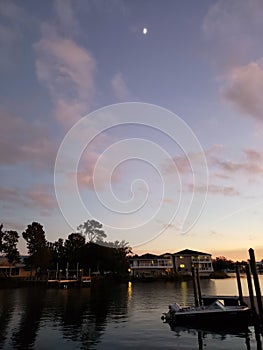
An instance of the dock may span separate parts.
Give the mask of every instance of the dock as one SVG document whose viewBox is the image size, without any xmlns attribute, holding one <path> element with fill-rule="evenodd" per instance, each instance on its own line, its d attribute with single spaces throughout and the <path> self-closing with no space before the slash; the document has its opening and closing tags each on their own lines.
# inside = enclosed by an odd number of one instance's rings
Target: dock
<svg viewBox="0 0 263 350">
<path fill-rule="evenodd" d="M 47 280 L 47 282 L 48 286 L 53 287 L 63 288 L 65 289 L 69 287 L 89 287 L 91 284 L 91 277 L 89 276 L 84 276 L 80 279 L 51 279 Z"/>
</svg>

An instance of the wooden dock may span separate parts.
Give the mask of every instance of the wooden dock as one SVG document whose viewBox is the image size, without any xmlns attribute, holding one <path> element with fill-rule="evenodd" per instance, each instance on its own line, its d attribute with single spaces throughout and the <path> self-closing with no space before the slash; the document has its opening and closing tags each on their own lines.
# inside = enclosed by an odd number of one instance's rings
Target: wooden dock
<svg viewBox="0 0 263 350">
<path fill-rule="evenodd" d="M 71 287 L 86 287 L 91 285 L 91 277 L 87 276 L 84 276 L 80 279 L 51 279 L 47 280 L 48 287 L 49 286 L 53 286 L 66 289 L 66 288 Z"/>
</svg>

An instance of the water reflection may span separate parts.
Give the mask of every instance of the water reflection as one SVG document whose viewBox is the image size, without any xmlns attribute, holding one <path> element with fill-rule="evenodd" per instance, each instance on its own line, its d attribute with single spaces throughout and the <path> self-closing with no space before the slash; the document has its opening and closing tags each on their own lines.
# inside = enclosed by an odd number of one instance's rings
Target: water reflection
<svg viewBox="0 0 263 350">
<path fill-rule="evenodd" d="M 194 304 L 192 281 L 184 282 L 165 282 L 114 284 L 104 283 L 94 283 L 91 288 L 61 289 L 30 288 L 5 290 L 0 290 L 0 349 L 54 349 L 61 348 L 69 350 L 74 349 L 117 349 L 115 350 L 140 348 L 147 349 L 211 349 L 215 350 L 225 348 L 233 350 L 241 349 L 262 350 L 261 336 L 250 328 L 250 332 L 227 334 L 205 330 L 185 330 L 173 328 L 171 332 L 169 325 L 161 322 L 161 313 L 167 310 L 168 305 L 175 301 L 184 304 Z M 236 289 L 236 281 L 232 279 L 221 281 L 201 280 L 203 294 L 220 294 L 219 291 L 225 291 L 225 294 L 235 294 Z"/>
<path fill-rule="evenodd" d="M 0 348 L 3 347 L 7 337 L 8 333 L 8 327 L 13 314 L 14 308 L 14 298 L 13 293 L 11 293 L 7 290 L 3 290 L 1 294 L 0 295 Z"/>
<path fill-rule="evenodd" d="M 49 296 L 52 301 L 55 292 L 57 295 L 57 305 L 52 304 L 46 312 L 45 317 L 52 319 L 55 308 L 57 321 L 63 334 L 63 338 L 80 343 L 81 347 L 88 348 L 97 344 L 106 327 L 107 322 L 123 317 L 127 312 L 127 301 L 128 299 L 126 286 L 122 287 L 107 284 L 102 282 L 92 286 L 92 288 L 88 288 L 67 290 L 59 290 L 53 291 L 53 296 Z"/>
<path fill-rule="evenodd" d="M 198 350 L 204 350 L 207 345 L 206 339 L 210 339 L 223 341 L 231 337 L 243 338 L 247 350 L 251 350 L 250 342 L 253 336 L 252 332 L 248 329 L 237 331 L 228 331 L 208 330 L 196 329 L 184 327 L 180 327 L 170 324 L 171 330 L 175 333 L 176 337 L 180 337 L 183 334 L 187 334 L 196 337 L 198 345 Z M 261 338 L 260 334 L 255 332 L 254 336 L 257 343 L 257 350 L 262 350 L 261 343 Z"/>
<path fill-rule="evenodd" d="M 28 349 L 33 348 L 38 330 L 39 330 L 40 321 L 42 314 L 46 292 L 46 289 L 38 289 L 32 288 L 29 293 L 27 290 L 22 290 L 20 303 L 21 302 L 23 306 L 23 310 L 18 325 L 13 332 L 11 337 L 13 349 Z"/>
</svg>

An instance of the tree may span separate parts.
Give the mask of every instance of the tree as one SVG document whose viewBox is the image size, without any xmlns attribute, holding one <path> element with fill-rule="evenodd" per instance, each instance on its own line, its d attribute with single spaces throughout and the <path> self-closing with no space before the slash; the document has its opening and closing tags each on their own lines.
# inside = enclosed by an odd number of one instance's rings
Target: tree
<svg viewBox="0 0 263 350">
<path fill-rule="evenodd" d="M 60 267 L 61 268 L 65 268 L 67 260 L 66 253 L 64 245 L 64 240 L 61 238 L 58 239 L 58 240 L 53 243 L 54 242 L 48 242 L 48 246 L 51 254 L 51 268 L 57 268 L 58 264 Z"/>
<path fill-rule="evenodd" d="M 102 229 L 102 224 L 95 220 L 87 220 L 87 221 L 77 227 L 77 230 L 81 232 L 84 235 L 86 235 L 88 242 L 93 243 L 102 243 L 104 238 L 106 238 L 106 234 L 105 233 Z"/>
<path fill-rule="evenodd" d="M 68 262 L 73 263 L 77 263 L 79 259 L 78 260 L 79 257 L 80 249 L 84 247 L 85 245 L 85 237 L 83 236 L 79 233 L 73 233 L 69 235 L 67 240 L 65 241 L 64 246 L 65 250 L 65 254 L 68 260 Z"/>
<path fill-rule="evenodd" d="M 3 251 L 3 239 L 4 233 L 3 228 L 3 224 L 1 224 L 0 227 L 0 253 L 4 252 Z"/>
<path fill-rule="evenodd" d="M 222 256 L 218 257 L 215 257 L 217 258 L 213 260 L 213 267 L 215 271 L 229 269 L 233 269 L 234 267 L 234 262 L 231 260 L 226 259 L 226 257 Z"/>
<path fill-rule="evenodd" d="M 50 251 L 47 245 L 47 242 L 45 236 L 45 230 L 44 232 L 43 227 L 40 223 L 34 222 L 30 225 L 29 224 L 27 228 L 22 234 L 27 243 L 27 247 L 29 255 L 29 263 L 36 268 L 42 269 L 48 266 L 50 258 Z"/>
<path fill-rule="evenodd" d="M 18 233 L 15 231 L 10 230 L 4 232 L 2 241 L 3 249 L 4 252 L 9 264 L 10 268 L 10 276 L 11 274 L 11 265 L 14 263 L 19 262 L 20 258 L 19 256 L 19 252 L 17 248 L 17 245 L 19 237 Z"/>
</svg>

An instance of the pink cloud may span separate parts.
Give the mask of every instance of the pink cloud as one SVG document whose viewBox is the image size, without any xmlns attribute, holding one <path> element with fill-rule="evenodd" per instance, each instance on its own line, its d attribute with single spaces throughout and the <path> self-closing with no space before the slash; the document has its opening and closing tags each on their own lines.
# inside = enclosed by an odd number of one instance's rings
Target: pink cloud
<svg viewBox="0 0 263 350">
<path fill-rule="evenodd" d="M 54 104 L 54 114 L 57 119 L 63 126 L 68 127 L 82 117 L 87 114 L 93 102 L 95 89 L 94 83 L 95 61 L 89 52 L 71 39 L 65 38 L 59 34 L 56 28 L 46 23 L 42 25 L 42 37 L 34 46 L 37 55 L 36 66 L 37 76 L 40 82 L 48 88 L 50 94 Z"/>
<path fill-rule="evenodd" d="M 12 202 L 19 201 L 19 192 L 17 188 L 13 188 L 2 186 L 0 186 L 0 197 L 2 201 L 7 202 Z"/>
<path fill-rule="evenodd" d="M 251 53 L 258 49 L 261 45 L 262 20 L 263 12 L 263 4 L 261 0 L 255 0 L 251 1 L 243 0 L 236 1 L 226 0 L 220 0 L 212 2 L 204 18 L 202 28 L 206 39 L 210 41 L 209 50 L 213 52 L 213 64 L 217 63 L 224 69 L 235 66 L 244 62 L 252 59 Z"/>
<path fill-rule="evenodd" d="M 263 59 L 259 62 L 252 62 L 246 65 L 233 69 L 231 73 L 228 77 L 228 84 L 225 90 L 224 95 L 226 99 L 233 103 L 237 108 L 248 116 L 253 118 L 258 121 L 262 121 L 263 117 L 263 102 L 262 98 L 263 84 L 263 66 L 262 68 Z"/>
<path fill-rule="evenodd" d="M 9 208 L 17 207 L 17 205 L 22 205 L 26 208 L 35 209 L 40 210 L 43 215 L 49 213 L 57 207 L 57 204 L 54 191 L 53 186 L 48 184 L 38 184 L 28 188 L 24 189 L 12 186 L 13 187 L 7 186 L 0 186 L 0 197 L 3 202 L 9 205 Z"/>
<path fill-rule="evenodd" d="M 263 160 L 263 153 L 252 149 L 246 149 L 243 151 L 245 155 L 250 161 L 257 162 L 262 162 Z"/>
<path fill-rule="evenodd" d="M 44 184 L 40 184 L 32 187 L 27 190 L 28 203 L 26 204 L 31 208 L 37 208 L 41 209 L 43 213 L 49 212 L 56 208 L 57 208 L 57 204 L 54 191 L 53 186 Z"/>
<path fill-rule="evenodd" d="M 128 89 L 125 81 L 122 74 L 120 73 L 118 73 L 114 75 L 111 82 L 114 94 L 120 101 L 126 101 L 131 99 L 131 97 L 130 93 Z"/>
<path fill-rule="evenodd" d="M 41 123 L 37 121 L 31 122 L 5 112 L 0 110 L 0 121 L 1 125 L 0 134 L 0 163 L 10 165 L 28 163 L 34 168 L 49 169 L 53 168 L 57 147 L 48 129 Z"/>
<path fill-rule="evenodd" d="M 107 159 L 100 158 L 101 154 L 94 150 L 90 152 L 87 152 L 82 161 L 80 165 L 79 170 L 77 176 L 79 185 L 83 188 L 87 188 L 91 190 L 95 190 L 94 183 L 95 181 L 97 190 L 102 190 L 106 187 L 109 188 L 110 184 L 117 183 L 120 179 L 122 174 L 120 169 L 115 169 L 109 180 L 109 173 L 111 170 L 109 163 L 108 165 Z M 99 171 L 96 171 L 96 175 L 94 172 L 95 168 L 99 163 Z"/>
<path fill-rule="evenodd" d="M 174 198 L 169 198 L 167 197 L 163 199 L 163 202 L 166 203 L 171 204 L 169 203 L 174 203 L 175 202 Z"/>
<path fill-rule="evenodd" d="M 223 186 L 210 184 L 207 190 L 206 186 L 196 186 L 190 185 L 189 187 L 189 191 L 192 192 L 194 192 L 193 191 L 202 193 L 206 192 L 212 194 L 217 194 L 227 196 L 236 196 L 240 194 L 238 190 L 231 186 Z"/>
<path fill-rule="evenodd" d="M 263 172 L 262 163 L 263 157 L 263 153 L 253 149 L 245 149 L 243 150 L 239 161 L 225 160 L 226 157 L 224 148 L 221 148 L 221 152 L 219 152 L 217 147 L 214 147 L 207 151 L 206 150 L 207 159 L 210 171 L 211 172 L 215 168 L 224 172 L 222 173 L 215 173 L 217 177 L 225 178 L 226 179 L 230 179 L 230 175 L 237 174 L 241 174 L 250 176 L 261 175 Z"/>
<path fill-rule="evenodd" d="M 1 1 L 0 4 L 0 15 L 11 20 L 18 21 L 22 21 L 25 16 L 24 10 L 20 7 L 15 4 L 12 0 L 8 0 L 10 1 Z"/>
<path fill-rule="evenodd" d="M 191 173 L 191 167 L 188 159 L 186 155 L 182 155 L 178 156 L 174 156 L 173 160 L 179 173 L 182 174 Z M 174 165 L 171 165 L 170 161 L 164 164 L 164 171 L 168 174 L 172 172 L 170 171 L 174 172 Z"/>
<path fill-rule="evenodd" d="M 76 33 L 77 33 L 79 28 L 78 22 L 74 14 L 72 1 L 70 0 L 55 0 L 54 4 L 57 21 L 56 21 L 58 25 L 60 32 L 65 35 L 70 37 Z"/>
</svg>

